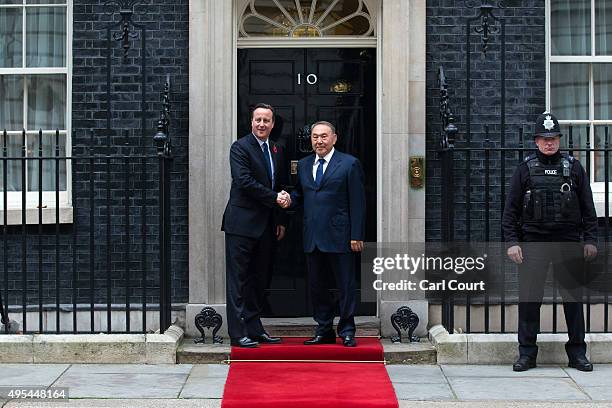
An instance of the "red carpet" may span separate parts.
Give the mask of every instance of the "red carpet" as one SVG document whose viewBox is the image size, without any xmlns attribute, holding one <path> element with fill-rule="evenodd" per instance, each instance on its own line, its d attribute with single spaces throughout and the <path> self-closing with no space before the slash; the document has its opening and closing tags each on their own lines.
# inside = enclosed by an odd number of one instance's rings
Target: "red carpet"
<svg viewBox="0 0 612 408">
<path fill-rule="evenodd" d="M 336 408 L 340 407 L 371 408 L 397 408 L 398 404 L 394 390 L 383 363 L 383 349 L 378 339 L 368 338 L 358 338 L 358 346 L 354 348 L 346 348 L 339 342 L 335 345 L 303 346 L 303 338 L 283 338 L 283 343 L 278 345 L 261 345 L 256 349 L 232 348 L 231 360 L 310 360 L 303 362 L 232 362 L 226 383 L 221 408 Z M 311 361 L 333 360 L 352 361 L 344 363 L 312 362 Z M 380 361 L 378 363 L 351 362 L 353 361 Z"/>
<path fill-rule="evenodd" d="M 306 338 L 283 338 L 281 344 L 260 345 L 258 348 L 246 348 L 232 347 L 230 360 L 314 360 L 371 361 L 383 362 L 384 358 L 382 346 L 378 338 L 357 338 L 358 346 L 353 348 L 343 346 L 341 341 L 338 337 L 335 344 L 327 344 L 312 346 L 306 346 L 302 344 Z"/>
</svg>

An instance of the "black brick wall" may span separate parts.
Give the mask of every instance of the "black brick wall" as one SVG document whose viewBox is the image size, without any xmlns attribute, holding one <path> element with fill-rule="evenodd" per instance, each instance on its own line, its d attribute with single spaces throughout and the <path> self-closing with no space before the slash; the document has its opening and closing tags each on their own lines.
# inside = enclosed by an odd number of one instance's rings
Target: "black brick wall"
<svg viewBox="0 0 612 408">
<path fill-rule="evenodd" d="M 187 222 L 188 178 L 188 1 L 180 0 L 170 3 L 159 0 L 152 0 L 145 6 L 137 6 L 133 21 L 146 29 L 146 77 L 145 132 L 141 132 L 141 88 L 142 72 L 141 32 L 135 29 L 138 36 L 130 41 L 128 57 L 124 59 L 120 41 L 112 41 L 111 78 L 111 132 L 107 131 L 107 24 L 120 21 L 117 7 L 108 9 L 103 0 L 75 0 L 73 20 L 72 133 L 73 155 L 100 154 L 123 155 L 156 155 L 152 139 L 161 107 L 160 96 L 167 74 L 171 83 L 171 133 L 175 159 L 171 170 L 172 266 L 173 302 L 186 302 L 188 298 L 188 226 Z M 159 287 L 158 264 L 158 161 L 151 157 L 144 165 L 141 159 L 132 159 L 127 167 L 124 159 L 94 160 L 94 201 L 90 200 L 90 173 L 92 169 L 89 160 L 75 160 L 72 166 L 72 182 L 75 219 L 73 224 L 61 226 L 59 235 L 60 263 L 60 302 L 72 303 L 73 286 L 76 290 L 78 303 L 90 301 L 90 237 L 94 242 L 94 302 L 107 303 L 108 278 L 110 273 L 112 303 L 125 303 L 126 287 L 128 280 L 132 302 L 142 302 L 142 280 L 144 275 L 147 282 L 147 302 L 156 302 Z M 38 226 L 29 226 L 26 231 L 27 287 L 28 304 L 38 303 L 39 257 L 42 261 L 43 303 L 55 302 L 56 239 L 54 225 L 48 225 L 39 230 Z M 10 304 L 22 304 L 22 228 L 18 226 L 8 228 L 7 251 Z M 126 244 L 126 197 L 129 197 L 130 248 Z M 73 253 L 76 253 L 76 285 L 73 285 Z M 110 210 L 110 235 L 107 234 L 107 215 Z M 143 222 L 146 226 L 146 246 L 143 240 L 142 228 Z M 94 225 L 92 238 L 90 225 L 92 211 Z M 76 232 L 76 246 L 72 243 Z M 116 27 L 111 33 L 120 33 Z"/>
<path fill-rule="evenodd" d="M 437 77 L 438 66 L 443 66 L 447 77 L 451 105 L 459 130 L 457 147 L 466 147 L 466 19 L 478 15 L 478 10 L 466 7 L 464 0 L 427 0 L 427 140 L 428 156 L 427 180 L 426 239 L 432 241 L 441 240 L 441 194 L 443 183 L 438 153 L 430 152 L 438 148 L 440 140 L 441 121 L 439 115 L 439 87 Z M 535 116 L 545 109 L 545 17 L 544 2 L 536 0 L 504 0 L 505 8 L 493 11 L 495 15 L 506 20 L 506 146 L 518 146 L 518 127 L 524 127 L 527 143 Z M 482 36 L 474 32 L 473 28 L 481 23 L 479 20 L 472 22 L 472 33 L 469 49 L 471 53 L 471 147 L 483 146 L 485 128 L 488 124 L 492 146 L 500 147 L 501 137 L 500 131 L 501 103 L 500 34 L 493 34 L 486 54 L 482 53 Z M 471 216 L 471 240 L 485 240 L 484 154 L 473 150 L 471 154 L 470 188 Z M 501 177 L 501 155 L 493 154 L 490 158 L 491 171 L 490 186 L 490 239 L 496 240 L 500 239 L 500 221 L 502 205 L 501 184 L 506 183 L 519 159 L 516 153 L 505 154 L 505 176 Z M 465 208 L 466 154 L 457 152 L 455 156 L 455 237 L 461 239 L 465 237 L 466 221 Z"/>
</svg>

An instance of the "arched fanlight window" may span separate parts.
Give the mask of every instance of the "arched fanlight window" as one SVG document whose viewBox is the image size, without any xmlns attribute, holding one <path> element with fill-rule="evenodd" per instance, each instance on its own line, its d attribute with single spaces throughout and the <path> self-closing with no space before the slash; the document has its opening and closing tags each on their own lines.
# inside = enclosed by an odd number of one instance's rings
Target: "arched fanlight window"
<svg viewBox="0 0 612 408">
<path fill-rule="evenodd" d="M 374 20 L 364 0 L 249 0 L 244 12 L 240 20 L 239 37 L 310 37 L 349 36 L 370 37 L 374 36 Z"/>
</svg>

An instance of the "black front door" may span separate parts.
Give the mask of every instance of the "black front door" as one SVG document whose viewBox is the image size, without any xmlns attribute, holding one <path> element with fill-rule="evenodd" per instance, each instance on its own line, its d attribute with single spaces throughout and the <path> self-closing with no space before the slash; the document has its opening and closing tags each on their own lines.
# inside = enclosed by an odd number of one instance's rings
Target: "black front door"
<svg viewBox="0 0 612 408">
<path fill-rule="evenodd" d="M 242 49 L 238 50 L 238 131 L 240 136 L 250 133 L 250 110 L 258 103 L 267 103 L 275 107 L 276 119 L 271 138 L 284 147 L 287 159 L 287 192 L 296 180 L 295 165 L 299 159 L 312 153 L 308 130 L 309 125 L 319 120 L 327 120 L 335 125 L 338 138 L 336 148 L 359 158 L 364 168 L 366 180 L 367 216 L 366 227 L 366 241 L 376 241 L 376 58 L 375 49 L 364 48 L 334 49 Z M 291 212 L 286 238 L 276 247 L 265 312 L 267 316 L 311 316 L 305 260 L 302 248 L 302 211 Z M 376 311 L 374 303 L 360 302 L 357 313 L 361 315 L 373 315 Z M 359 262 L 354 273 L 360 279 Z"/>
</svg>

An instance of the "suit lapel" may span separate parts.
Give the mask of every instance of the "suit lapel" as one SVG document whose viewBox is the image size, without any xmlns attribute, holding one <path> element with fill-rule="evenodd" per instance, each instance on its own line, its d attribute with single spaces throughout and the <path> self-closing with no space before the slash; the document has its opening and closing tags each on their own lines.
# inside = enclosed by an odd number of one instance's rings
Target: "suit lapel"
<svg viewBox="0 0 612 408">
<path fill-rule="evenodd" d="M 323 175 L 323 177 L 319 186 L 317 189 L 318 190 L 322 188 L 326 182 L 332 175 L 335 170 L 339 167 L 341 160 L 340 154 L 338 154 L 338 151 L 335 151 Z"/>
<path fill-rule="evenodd" d="M 266 177 L 268 181 L 268 185 L 271 185 L 271 181 L 267 168 L 267 163 L 266 163 L 263 151 L 259 143 L 256 138 L 256 136 L 251 133 L 248 137 L 250 137 L 250 141 L 251 147 L 257 151 L 256 157 L 259 157 L 259 161 L 264 173 L 263 173 Z M 269 147 L 270 149 L 270 145 L 268 145 Z M 276 164 L 275 167 L 276 169 Z"/>
<path fill-rule="evenodd" d="M 298 177 L 302 177 L 299 175 L 304 174 L 304 178 L 302 180 L 302 186 L 308 186 L 314 188 L 314 179 L 312 175 L 312 168 L 316 155 L 312 156 L 307 156 L 301 160 L 300 164 L 300 168 L 298 168 Z"/>
</svg>

